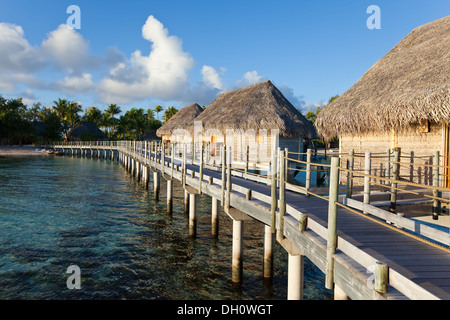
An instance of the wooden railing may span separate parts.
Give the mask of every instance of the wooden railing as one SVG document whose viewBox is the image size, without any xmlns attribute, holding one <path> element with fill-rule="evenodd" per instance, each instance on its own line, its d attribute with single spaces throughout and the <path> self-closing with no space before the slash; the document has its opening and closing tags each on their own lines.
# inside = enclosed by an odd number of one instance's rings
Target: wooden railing
<svg viewBox="0 0 450 320">
<path fill-rule="evenodd" d="M 438 183 L 431 185 L 420 184 L 399 179 L 398 166 L 403 164 L 396 155 L 386 161 L 392 165 L 391 175 L 374 176 L 370 167 L 371 154 L 365 154 L 366 164 L 364 172 L 353 170 L 351 159 L 344 168 L 340 162 L 340 157 L 332 157 L 329 164 L 313 163 L 310 149 L 306 154 L 295 153 L 294 157 L 289 157 L 289 150 L 274 150 L 270 163 L 250 163 L 248 154 L 244 155 L 245 162 L 232 163 L 230 148 L 224 145 L 216 149 L 213 156 L 202 144 L 166 144 L 156 141 L 130 141 L 98 142 L 60 143 L 52 145 L 54 149 L 87 148 L 109 149 L 130 156 L 144 164 L 178 179 L 185 185 L 197 188 L 200 192 L 206 188 L 222 201 L 223 206 L 229 206 L 233 203 L 243 204 L 242 212 L 246 210 L 243 201 L 257 200 L 266 205 L 267 215 L 253 216 L 271 227 L 281 243 L 285 237 L 306 253 L 311 252 L 310 259 L 326 274 L 326 288 L 333 288 L 336 262 L 341 269 L 350 268 L 358 270 L 361 284 L 368 278 L 363 270 L 372 270 L 376 276 L 372 297 L 381 298 L 389 286 L 411 299 L 437 299 L 437 297 L 398 272 L 370 255 L 337 234 L 337 224 L 338 206 L 393 230 L 440 249 L 447 253 L 450 252 L 450 234 L 396 214 L 395 210 L 384 210 L 370 204 L 371 186 L 385 187 L 391 195 L 389 200 L 395 204 L 397 192 L 417 192 L 403 189 L 399 186 L 412 186 L 426 190 L 431 190 L 432 195 L 425 195 L 436 204 L 450 201 L 441 194 L 448 194 L 450 188 L 440 187 Z M 328 203 L 328 221 L 326 226 L 310 218 L 286 202 L 286 192 L 294 192 L 319 199 Z M 329 176 L 329 188 L 313 189 L 310 184 L 312 166 L 319 166 L 326 169 Z M 290 162 L 304 165 L 306 173 L 306 182 L 304 186 L 286 180 Z M 231 183 L 231 175 L 262 183 L 270 187 L 270 195 L 253 190 Z M 352 199 L 354 193 L 352 180 L 363 179 L 363 202 Z M 432 163 L 433 181 L 440 181 L 436 176 L 445 167 Z M 203 169 L 213 170 L 221 173 L 221 179 L 214 181 L 213 177 L 206 174 Z M 345 173 L 348 183 L 342 187 L 339 183 L 340 173 Z M 198 166 L 198 171 L 185 169 L 187 164 Z M 370 290 L 368 290 L 362 297 L 371 296 Z M 358 156 L 353 153 L 349 153 L 350 159 Z M 240 199 L 235 193 L 242 194 Z M 194 173 L 199 175 L 195 180 Z"/>
</svg>

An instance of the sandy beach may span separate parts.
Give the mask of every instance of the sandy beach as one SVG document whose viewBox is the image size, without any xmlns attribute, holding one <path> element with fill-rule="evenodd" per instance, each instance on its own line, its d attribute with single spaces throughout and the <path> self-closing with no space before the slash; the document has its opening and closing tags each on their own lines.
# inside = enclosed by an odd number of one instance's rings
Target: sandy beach
<svg viewBox="0 0 450 320">
<path fill-rule="evenodd" d="M 51 154 L 46 151 L 45 147 L 28 145 L 18 146 L 19 145 L 15 146 L 0 146 L 0 156 L 29 156 L 36 155 L 45 156 Z"/>
</svg>

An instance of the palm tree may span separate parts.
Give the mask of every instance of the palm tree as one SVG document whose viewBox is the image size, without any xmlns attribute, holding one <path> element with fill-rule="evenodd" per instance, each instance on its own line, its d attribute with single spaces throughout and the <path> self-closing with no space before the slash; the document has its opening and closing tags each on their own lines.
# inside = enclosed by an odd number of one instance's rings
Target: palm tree
<svg viewBox="0 0 450 320">
<path fill-rule="evenodd" d="M 159 105 L 158 104 L 155 108 L 155 110 L 157 114 L 157 118 L 159 121 L 159 112 L 160 112 L 164 109 Z"/>
<path fill-rule="evenodd" d="M 97 107 L 93 106 L 94 107 L 89 107 L 89 108 L 85 110 L 85 113 L 82 119 L 83 121 L 95 123 L 97 126 L 101 121 L 103 116 L 101 110 L 100 111 Z"/>
<path fill-rule="evenodd" d="M 58 101 L 53 101 L 54 105 L 53 108 L 59 117 L 61 122 L 65 124 L 66 126 L 66 117 L 68 106 L 68 102 L 66 99 L 62 99 L 58 98 Z"/>
<path fill-rule="evenodd" d="M 173 106 L 167 108 L 164 114 L 164 123 L 169 120 L 172 116 L 176 114 L 179 111 Z"/>
<path fill-rule="evenodd" d="M 147 117 L 150 122 L 152 122 L 155 120 L 155 116 L 154 112 L 155 114 L 154 110 L 149 108 L 147 111 Z"/>
<path fill-rule="evenodd" d="M 70 128 L 73 128 L 75 124 L 79 123 L 81 119 L 79 114 L 77 113 L 82 112 L 82 108 L 81 105 L 76 102 L 72 101 L 70 101 L 67 106 L 67 110 L 66 117 L 69 124 L 70 122 Z"/>
<path fill-rule="evenodd" d="M 130 128 L 130 123 L 129 114 L 128 112 L 121 116 L 120 117 L 118 120 L 117 127 L 118 131 L 122 132 L 123 136 L 123 138 L 121 139 L 125 140 L 126 138 L 126 133 Z"/>
<path fill-rule="evenodd" d="M 120 107 L 115 104 L 110 104 L 104 112 L 110 116 L 110 120 L 109 124 L 113 126 L 113 131 L 110 131 L 110 140 L 112 137 L 112 133 L 115 132 L 115 126 L 117 122 L 117 119 L 114 118 L 115 115 L 120 113 L 122 112 L 120 108 Z"/>
<path fill-rule="evenodd" d="M 143 109 L 142 108 L 138 109 L 133 108 L 127 112 L 131 124 L 131 128 L 135 130 L 137 139 L 140 140 L 141 136 L 142 133 L 146 126 L 147 122 L 146 116 Z"/>
</svg>

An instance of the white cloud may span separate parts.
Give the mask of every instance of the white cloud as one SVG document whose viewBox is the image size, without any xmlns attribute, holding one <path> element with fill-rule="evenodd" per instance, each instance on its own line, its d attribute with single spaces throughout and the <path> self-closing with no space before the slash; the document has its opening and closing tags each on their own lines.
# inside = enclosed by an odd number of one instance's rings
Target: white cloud
<svg viewBox="0 0 450 320">
<path fill-rule="evenodd" d="M 213 88 L 221 90 L 223 89 L 223 84 L 219 74 L 214 68 L 210 66 L 204 65 L 201 70 L 203 82 L 207 85 Z"/>
<path fill-rule="evenodd" d="M 128 63 L 121 63 L 111 70 L 110 74 L 100 82 L 100 95 L 103 101 L 107 103 L 115 101 L 118 103 L 125 103 L 150 97 L 166 100 L 178 100 L 182 95 L 182 93 L 189 84 L 189 79 L 188 72 L 194 67 L 194 61 L 190 54 L 183 51 L 181 39 L 175 36 L 170 36 L 167 29 L 154 16 L 149 16 L 142 29 L 142 37 L 152 43 L 150 52 L 148 56 L 142 55 L 141 51 L 137 50 L 131 56 Z"/>
<path fill-rule="evenodd" d="M 44 65 L 44 61 L 39 51 L 39 49 L 31 46 L 24 36 L 24 32 L 21 26 L 5 23 L 0 23 L 0 72 L 31 72 L 43 66 Z"/>
<path fill-rule="evenodd" d="M 142 38 L 150 42 L 147 54 L 137 50 L 127 57 L 115 47 L 108 47 L 102 55 L 91 54 L 89 43 L 81 34 L 63 24 L 48 33 L 40 46 L 31 46 L 21 26 L 0 22 L 0 91 L 11 92 L 23 90 L 22 86 L 30 88 L 74 95 L 84 93 L 95 95 L 102 103 L 116 103 L 121 104 L 130 103 L 150 98 L 166 101 L 178 101 L 188 104 L 196 102 L 202 105 L 209 105 L 220 93 L 267 80 L 255 70 L 244 73 L 241 79 L 227 85 L 223 79 L 226 68 L 215 68 L 209 65 L 203 65 L 197 75 L 201 77 L 199 81 L 194 81 L 188 76 L 194 67 L 194 60 L 190 53 L 184 51 L 182 40 L 178 37 L 170 34 L 160 21 L 150 15 L 142 28 Z M 292 89 L 284 85 L 279 88 L 288 99 L 296 106 L 303 103 L 302 97 L 295 96 Z M 30 100 L 34 98 L 31 91 L 25 93 L 29 93 Z M 94 82 L 94 76 L 102 80 Z"/>
<path fill-rule="evenodd" d="M 257 71 L 248 71 L 250 72 L 246 72 L 243 77 L 249 84 L 253 84 L 258 83 L 264 80 L 264 77 L 258 75 Z"/>
<path fill-rule="evenodd" d="M 89 43 L 84 39 L 82 35 L 75 31 L 75 29 L 71 29 L 65 24 L 60 24 L 58 28 L 52 31 L 47 35 L 47 39 L 42 42 L 41 48 L 47 57 L 51 58 L 51 62 L 61 69 L 70 73 L 81 74 L 86 69 L 96 67 L 100 62 L 99 58 L 89 53 Z"/>
<path fill-rule="evenodd" d="M 63 92 L 72 94 L 81 93 L 85 93 L 90 91 L 94 89 L 95 85 L 92 79 L 92 75 L 88 73 L 84 73 L 78 77 L 77 75 L 73 76 L 66 76 L 63 81 L 59 81 L 55 83 L 54 87 L 58 90 Z"/>
<path fill-rule="evenodd" d="M 240 88 L 244 87 L 261 82 L 265 80 L 266 80 L 266 78 L 262 76 L 258 75 L 258 71 L 248 71 L 243 75 L 242 79 L 235 81 L 234 86 L 236 88 Z"/>
</svg>

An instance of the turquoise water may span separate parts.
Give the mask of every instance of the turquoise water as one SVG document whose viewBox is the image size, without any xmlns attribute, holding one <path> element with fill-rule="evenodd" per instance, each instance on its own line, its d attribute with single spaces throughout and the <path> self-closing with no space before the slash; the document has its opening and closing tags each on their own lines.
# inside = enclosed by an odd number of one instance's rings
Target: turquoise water
<svg viewBox="0 0 450 320">
<path fill-rule="evenodd" d="M 267 299 L 286 299 L 287 277 L 287 253 L 277 244 L 275 248 L 275 276 L 272 284 L 265 284 L 262 277 L 263 245 L 263 226 L 257 222 L 244 224 L 245 239 L 243 284 L 237 288 L 231 283 L 231 220 L 221 211 L 219 238 L 214 240 L 210 235 L 210 214 L 211 203 L 208 196 L 200 196 L 198 203 L 198 227 L 196 240 L 188 236 L 188 221 L 183 212 L 183 190 L 179 183 L 174 184 L 174 212 L 171 216 L 166 213 L 164 180 L 161 189 L 161 198 L 159 202 L 154 202 L 151 191 L 147 191 L 120 166 L 115 161 L 65 157 L 21 157 L 17 158 L 0 158 L 0 299 L 168 299 L 172 300 Z M 306 259 L 305 282 L 305 299 L 330 299 L 330 292 L 324 288 L 324 275 Z M 80 267 L 81 290 L 68 290 L 66 283 L 70 275 L 66 271 L 71 264 Z"/>
</svg>

